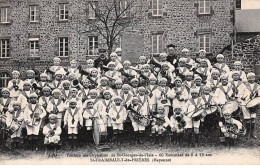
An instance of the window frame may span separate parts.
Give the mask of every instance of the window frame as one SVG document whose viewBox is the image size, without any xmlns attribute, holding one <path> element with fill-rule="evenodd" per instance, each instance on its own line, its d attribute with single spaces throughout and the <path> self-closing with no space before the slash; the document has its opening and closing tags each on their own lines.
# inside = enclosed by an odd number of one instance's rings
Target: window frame
<svg viewBox="0 0 260 168">
<path fill-rule="evenodd" d="M 29 49 L 30 57 L 35 57 L 39 57 L 39 49 L 40 51 L 39 46 L 39 38 L 29 38 Z M 32 44 L 31 46 L 32 41 L 34 44 L 32 45 L 34 45 L 33 49 L 31 48 Z M 33 56 L 31 54 L 33 50 Z M 37 45 L 35 44 L 38 43 Z M 37 47 L 38 45 L 38 49 Z"/>
<path fill-rule="evenodd" d="M 120 13 L 122 13 L 122 17 L 127 17 L 128 15 L 129 10 L 130 12 L 130 8 L 126 9 L 128 4 L 128 1 L 126 0 L 121 0 L 120 3 Z"/>
<path fill-rule="evenodd" d="M 163 52 L 163 47 L 164 43 L 163 36 L 165 34 L 161 33 L 157 33 L 159 34 L 152 34 L 151 38 L 152 46 L 151 44 L 152 48 L 151 54 L 154 55 L 158 55 Z M 156 51 L 158 52 L 154 52 L 154 36 L 156 36 L 156 43 L 157 41 L 156 47 Z M 160 45 L 160 41 L 162 42 Z M 160 48 L 161 46 L 161 50 L 160 52 Z M 160 39 L 161 36 L 161 41 Z"/>
<path fill-rule="evenodd" d="M 59 3 L 59 9 L 58 7 L 59 12 L 58 10 L 59 14 L 58 12 L 59 17 L 59 21 L 68 21 L 69 20 L 69 16 L 68 3 Z M 61 11 L 63 10 L 64 12 L 62 15 Z M 63 8 L 62 10 L 61 7 L 63 4 Z M 68 12 L 66 15 L 66 10 Z M 63 15 L 63 19 L 62 17 Z M 67 15 L 67 19 L 66 17 Z"/>
<path fill-rule="evenodd" d="M 61 57 L 69 57 L 69 38 L 67 37 L 59 37 L 58 40 L 58 56 Z M 61 45 L 61 39 L 62 41 L 62 46 Z M 66 42 L 67 44 L 67 48 L 66 46 Z M 61 46 L 62 48 L 62 52 L 61 50 Z M 67 50 L 66 52 L 66 47 L 67 49 Z M 60 54 L 63 53 L 62 55 Z M 67 38 L 67 42 L 66 41 Z M 67 56 L 66 54 L 67 53 Z"/>
<path fill-rule="evenodd" d="M 6 58 L 10 58 L 10 39 L 0 39 L 0 58 L 2 59 Z M 3 41 L 5 41 L 5 48 L 4 49 L 5 57 L 1 56 L 3 55 Z"/>
<path fill-rule="evenodd" d="M 201 15 L 207 15 L 211 14 L 211 0 L 199 0 L 198 3 L 198 14 Z M 207 9 L 210 11 L 206 12 L 206 10 Z M 209 6 L 205 5 L 207 4 L 207 1 Z M 203 6 L 201 6 L 201 3 L 203 3 Z M 201 12 L 201 9 L 203 9 L 203 12 Z"/>
<path fill-rule="evenodd" d="M 94 8 L 95 10 L 97 6 L 97 1 L 93 1 L 89 3 L 88 8 L 89 8 L 88 15 L 89 19 L 96 19 L 96 16 Z M 91 4 L 92 3 L 94 9 L 92 9 Z"/>
<path fill-rule="evenodd" d="M 36 23 L 40 21 L 38 19 L 37 21 L 37 16 L 39 16 L 39 6 L 37 5 L 30 5 L 29 8 L 30 16 L 29 14 L 30 22 L 31 23 Z M 32 21 L 32 11 L 34 11 L 35 12 L 33 16 L 34 16 L 34 18 Z M 32 6 L 34 9 L 35 10 L 32 10 Z"/>
<path fill-rule="evenodd" d="M 211 34 L 209 33 L 202 33 L 198 35 L 198 46 L 199 50 L 203 50 L 202 49 L 206 51 L 206 53 L 211 53 Z M 203 38 L 203 46 L 201 46 L 202 42 L 201 44 L 201 38 Z M 207 46 L 207 39 L 206 41 L 207 37 L 206 37 L 207 35 L 209 40 L 208 41 L 208 47 Z M 208 49 L 207 51 L 207 47 Z"/>
<path fill-rule="evenodd" d="M 6 7 L 1 7 L 1 15 L 0 22 L 4 24 L 9 23 L 10 23 L 8 17 L 8 13 L 9 7 L 4 6 Z M 3 12 L 2 14 L 3 10 L 5 10 L 4 14 Z M 4 22 L 3 20 L 4 17 Z"/>
<path fill-rule="evenodd" d="M 97 40 L 99 39 L 98 36 L 88 36 L 88 51 L 87 56 L 98 56 L 99 41 Z M 92 55 L 90 52 L 90 51 L 94 51 Z M 93 44 L 92 43 L 92 47 L 90 44 L 91 40 Z M 95 44 L 95 43 L 97 43 L 97 48 Z M 96 53 L 95 50 L 95 46 L 96 48 Z M 96 40 L 94 39 L 97 38 Z M 92 41 L 91 39 L 92 37 Z"/>
<path fill-rule="evenodd" d="M 1 89 L 8 86 L 8 82 L 12 79 L 11 78 L 10 74 L 6 72 L 2 72 L 1 74 L 0 72 L 0 85 L 1 83 L 0 87 Z M 4 86 L 2 85 L 4 82 L 5 85 Z"/>
<path fill-rule="evenodd" d="M 151 0 L 152 2 L 152 16 L 163 16 L 163 0 Z M 154 1 L 156 1 L 156 9 L 154 9 L 154 5 L 155 7 Z M 160 8 L 160 2 L 161 4 L 161 10 Z M 156 11 L 156 14 L 154 14 L 154 11 Z M 161 11 L 161 14 L 160 12 Z"/>
</svg>

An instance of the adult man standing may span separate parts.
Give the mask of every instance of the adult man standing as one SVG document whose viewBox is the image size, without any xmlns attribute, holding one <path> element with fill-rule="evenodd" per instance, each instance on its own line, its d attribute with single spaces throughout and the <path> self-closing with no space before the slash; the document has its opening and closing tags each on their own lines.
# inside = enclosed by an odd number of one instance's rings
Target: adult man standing
<svg viewBox="0 0 260 168">
<path fill-rule="evenodd" d="M 175 69 L 176 69 L 178 65 L 177 60 L 178 62 L 177 57 L 174 52 L 175 52 L 175 47 L 177 47 L 173 44 L 169 44 L 168 46 L 167 44 L 168 52 L 167 61 L 171 63 L 173 66 L 174 64 Z"/>
</svg>

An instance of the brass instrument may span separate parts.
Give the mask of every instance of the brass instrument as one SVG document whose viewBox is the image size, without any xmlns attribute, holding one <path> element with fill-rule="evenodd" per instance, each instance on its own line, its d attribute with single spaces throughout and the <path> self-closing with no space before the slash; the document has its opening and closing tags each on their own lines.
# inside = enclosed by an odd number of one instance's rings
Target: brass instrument
<svg viewBox="0 0 260 168">
<path fill-rule="evenodd" d="M 18 90 L 18 86 L 16 80 L 13 80 L 13 87 L 15 90 L 16 92 Z"/>
<path fill-rule="evenodd" d="M 161 96 L 161 102 L 162 104 L 166 104 L 167 102 L 167 96 L 165 92 L 166 91 L 162 91 Z"/>
<path fill-rule="evenodd" d="M 140 113 L 136 111 L 130 106 L 126 109 L 130 110 L 130 114 L 132 115 L 129 115 L 130 119 L 134 120 L 136 122 L 141 125 L 145 127 L 149 125 L 150 123 L 150 119 L 146 117 L 145 116 L 140 114 Z"/>
<path fill-rule="evenodd" d="M 37 109 L 31 114 L 32 122 L 32 126 L 36 126 L 40 124 L 41 118 L 39 117 L 42 112 L 42 110 L 38 108 L 39 109 Z"/>
<path fill-rule="evenodd" d="M 156 119 L 155 122 L 156 125 L 162 125 L 166 122 L 164 118 L 165 117 L 158 117 L 154 115 L 153 114 L 152 118 Z"/>
</svg>

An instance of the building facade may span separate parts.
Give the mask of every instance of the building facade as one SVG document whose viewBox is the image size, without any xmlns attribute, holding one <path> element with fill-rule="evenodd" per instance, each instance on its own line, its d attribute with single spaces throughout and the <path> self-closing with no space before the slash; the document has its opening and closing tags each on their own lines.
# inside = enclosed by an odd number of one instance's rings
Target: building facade
<svg viewBox="0 0 260 168">
<path fill-rule="evenodd" d="M 24 72 L 30 68 L 37 69 L 42 72 L 51 62 L 53 57 L 58 56 L 62 58 L 62 62 L 66 67 L 71 59 L 76 59 L 84 65 L 87 58 L 97 58 L 99 48 L 106 48 L 105 41 L 97 32 L 91 31 L 87 21 L 95 19 L 95 13 L 90 9 L 89 0 L 0 0 L 0 46 L 1 51 L 0 60 L 0 87 L 4 86 L 10 77 L 11 71 L 15 69 Z M 235 0 L 139 0 L 134 4 L 140 13 L 137 17 L 139 21 L 119 37 L 114 47 L 122 47 L 126 57 L 133 55 L 137 57 L 141 54 L 146 56 L 166 52 L 166 45 L 171 43 L 176 45 L 176 52 L 178 55 L 183 48 L 188 48 L 192 54 L 196 54 L 201 49 L 205 49 L 209 56 L 216 56 L 223 48 L 231 43 L 232 35 L 234 32 L 234 18 Z M 140 44 L 141 41 L 142 46 L 135 46 L 135 44 Z M 138 36 L 137 39 L 132 37 Z"/>
</svg>

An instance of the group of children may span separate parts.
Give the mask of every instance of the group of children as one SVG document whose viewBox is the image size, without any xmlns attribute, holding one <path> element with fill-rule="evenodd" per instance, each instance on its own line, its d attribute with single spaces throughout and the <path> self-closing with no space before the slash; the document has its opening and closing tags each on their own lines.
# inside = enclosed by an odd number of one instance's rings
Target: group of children
<svg viewBox="0 0 260 168">
<path fill-rule="evenodd" d="M 231 144 L 243 129 L 247 130 L 247 138 L 255 137 L 256 108 L 258 102 L 253 109 L 246 106 L 251 100 L 258 99 L 260 95 L 260 87 L 256 82 L 254 73 L 247 74 L 243 71 L 241 62 L 235 61 L 232 70 L 225 62 L 224 55 L 220 54 L 216 56 L 217 63 L 213 64 L 207 59 L 205 50 L 200 50 L 197 58 L 191 57 L 188 49 L 183 49 L 181 56 L 177 57 L 171 53 L 161 53 L 158 58 L 149 58 L 145 56 L 140 56 L 139 61 L 134 67 L 130 61 L 121 62 L 122 52 L 120 48 L 111 53 L 109 59 L 102 54 L 97 60 L 88 59 L 85 66 L 78 65 L 77 60 L 72 60 L 67 68 L 60 66 L 61 60 L 57 56 L 53 60 L 54 64 L 39 75 L 39 80 L 33 70 L 27 70 L 25 80 L 20 79 L 20 71 L 12 71 L 12 78 L 9 82 L 7 87 L 2 89 L 0 98 L 1 126 L 8 138 L 11 138 L 11 148 L 19 148 L 19 143 L 27 141 L 33 150 L 37 150 L 40 144 L 45 144 L 49 148 L 59 148 L 60 144 L 69 144 L 70 149 L 75 149 L 79 141 L 85 142 L 88 144 L 92 142 L 94 123 L 104 128 L 107 133 L 105 143 L 114 142 L 119 145 L 126 139 L 131 139 L 135 143 L 143 144 L 147 139 L 151 140 L 153 145 L 158 143 L 162 147 L 165 133 L 170 133 L 172 144 L 182 144 L 188 146 L 200 145 L 201 133 L 209 137 L 212 130 L 220 130 L 220 141 Z M 168 50 L 173 50 L 171 45 Z"/>
</svg>

